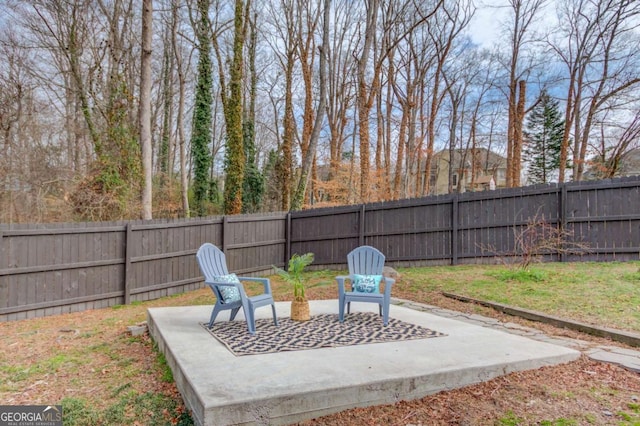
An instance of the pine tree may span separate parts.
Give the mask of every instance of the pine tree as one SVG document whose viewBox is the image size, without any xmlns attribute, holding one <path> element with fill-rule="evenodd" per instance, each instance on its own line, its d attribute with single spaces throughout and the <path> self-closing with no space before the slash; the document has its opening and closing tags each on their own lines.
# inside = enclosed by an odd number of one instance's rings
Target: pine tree
<svg viewBox="0 0 640 426">
<path fill-rule="evenodd" d="M 559 110 L 558 102 L 549 96 L 547 92 L 543 90 L 535 106 L 530 113 L 527 122 L 527 130 L 525 134 L 527 145 L 524 152 L 529 160 L 528 172 L 529 176 L 529 183 L 547 183 L 552 180 L 560 166 L 560 153 L 563 134 L 565 125 Z"/>
<path fill-rule="evenodd" d="M 206 203 L 209 186 L 209 170 L 211 162 L 211 157 L 209 153 L 209 144 L 211 137 L 212 114 L 211 110 L 212 100 L 212 68 L 210 55 L 211 47 L 208 28 L 210 27 L 208 15 L 210 0 L 198 0 L 198 8 L 200 19 L 197 30 L 199 56 L 198 67 L 198 77 L 195 96 L 195 105 L 193 115 L 193 129 L 191 139 L 191 146 L 194 168 L 194 202 L 196 215 L 201 216 L 206 214 Z"/>
</svg>

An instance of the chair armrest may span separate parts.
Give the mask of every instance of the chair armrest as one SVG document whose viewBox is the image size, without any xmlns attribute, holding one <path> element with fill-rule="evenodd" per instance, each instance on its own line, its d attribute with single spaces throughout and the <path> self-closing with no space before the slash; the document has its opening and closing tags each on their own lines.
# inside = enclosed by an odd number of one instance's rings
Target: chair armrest
<svg viewBox="0 0 640 426">
<path fill-rule="evenodd" d="M 256 277 L 238 277 L 239 281 L 259 282 L 263 284 L 264 289 L 264 293 L 269 294 L 271 294 L 270 280 L 268 278 Z"/>
<path fill-rule="evenodd" d="M 345 276 L 338 276 L 337 275 L 336 280 L 338 284 L 338 288 L 339 294 L 341 294 L 345 292 L 345 281 L 348 280 L 352 283 L 353 279 L 351 275 L 347 275 Z"/>
<path fill-rule="evenodd" d="M 385 293 L 385 298 L 389 298 L 391 293 L 391 289 L 394 283 L 395 283 L 395 279 L 388 277 L 383 276 L 383 279 L 385 283 L 385 288 L 384 295 Z"/>
</svg>

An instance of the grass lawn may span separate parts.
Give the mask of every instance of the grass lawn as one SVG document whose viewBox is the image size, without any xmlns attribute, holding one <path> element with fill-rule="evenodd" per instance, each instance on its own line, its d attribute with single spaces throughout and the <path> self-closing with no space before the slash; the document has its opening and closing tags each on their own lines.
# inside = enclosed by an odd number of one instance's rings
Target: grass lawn
<svg viewBox="0 0 640 426">
<path fill-rule="evenodd" d="M 429 293 L 448 292 L 483 300 L 497 302 L 601 326 L 640 332 L 640 262 L 608 263 L 559 263 L 536 264 L 527 271 L 506 268 L 502 266 L 467 266 L 403 269 L 401 281 L 394 295 L 414 300 L 427 299 Z"/>
<path fill-rule="evenodd" d="M 147 335 L 131 337 L 126 327 L 145 320 L 147 307 L 213 304 L 213 297 L 208 287 L 195 291 L 152 301 L 110 308 L 0 324 L 0 400 L 4 404 L 63 404 L 66 425 L 163 424 L 191 425 L 191 420 L 175 387 L 171 372 Z M 489 309 L 444 299 L 440 292 L 449 292 L 478 299 L 493 301 L 543 312 L 596 325 L 640 332 L 640 262 L 620 263 L 538 264 L 526 272 L 499 266 L 475 266 L 399 268 L 401 276 L 393 290 L 393 296 L 444 307 L 476 310 L 484 314 L 491 314 Z M 559 417 L 535 417 L 535 424 L 582 424 L 585 418 L 597 418 L 602 409 L 592 414 L 581 394 L 604 407 L 627 395 L 612 387 L 610 374 L 625 374 L 615 369 L 573 365 L 580 371 L 603 370 L 586 376 L 586 383 L 579 389 L 552 389 L 548 391 L 562 396 L 561 406 L 568 407 L 575 402 L 577 412 L 584 411 L 584 415 L 574 414 L 562 417 L 566 423 L 548 423 Z M 305 273 L 308 299 L 332 299 L 338 297 L 334 277 L 343 272 L 322 270 Z M 479 401 L 473 415 L 494 419 L 485 424 L 528 424 L 531 407 L 519 409 L 513 405 L 497 411 L 494 404 L 485 409 Z M 355 410 L 348 413 L 356 424 L 373 415 L 372 424 L 383 424 L 383 416 L 409 416 L 407 410 L 420 411 L 415 405 L 401 405 Z M 639 425 L 640 417 L 637 401 L 618 409 L 612 406 L 615 424 Z M 291 300 L 291 289 L 275 275 L 271 277 L 275 300 Z M 531 388 L 513 389 L 509 395 L 525 400 L 531 397 Z M 317 424 L 341 424 L 345 417 L 328 417 Z M 261 284 L 247 286 L 249 294 L 259 291 Z M 496 390 L 489 397 L 507 399 Z M 630 390 L 640 397 L 640 380 L 637 389 L 632 386 Z M 599 382 L 598 373 L 608 375 Z M 436 396 L 455 395 L 454 391 Z M 566 374 L 577 378 L 578 373 Z M 529 380 L 520 376 L 517 381 Z M 519 423 L 511 419 L 525 419 Z M 426 405 L 435 406 L 431 400 Z"/>
</svg>

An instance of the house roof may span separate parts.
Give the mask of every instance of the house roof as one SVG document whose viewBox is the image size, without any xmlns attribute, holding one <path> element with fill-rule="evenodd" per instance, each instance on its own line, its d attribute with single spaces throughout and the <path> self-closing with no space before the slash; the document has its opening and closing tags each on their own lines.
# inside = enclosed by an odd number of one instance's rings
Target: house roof
<svg viewBox="0 0 640 426">
<path fill-rule="evenodd" d="M 487 176 L 479 176 L 475 178 L 475 183 L 478 184 L 491 184 L 489 183 L 493 180 L 493 176 L 489 175 Z"/>
</svg>

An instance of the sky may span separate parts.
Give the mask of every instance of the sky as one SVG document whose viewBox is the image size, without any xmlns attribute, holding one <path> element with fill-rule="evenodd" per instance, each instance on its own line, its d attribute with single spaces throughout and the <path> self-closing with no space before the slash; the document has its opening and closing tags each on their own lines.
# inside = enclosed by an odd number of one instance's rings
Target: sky
<svg viewBox="0 0 640 426">
<path fill-rule="evenodd" d="M 490 48 L 499 39 L 507 21 L 510 20 L 510 11 L 509 0 L 479 0 L 476 5 L 477 9 L 469 25 L 470 34 L 473 40 L 484 48 Z M 555 0 L 547 1 L 546 7 L 540 13 L 536 21 L 530 28 L 537 30 L 543 30 L 550 27 L 556 19 L 555 14 Z"/>
<path fill-rule="evenodd" d="M 485 7 L 479 6 L 474 15 L 470 23 L 470 35 L 474 42 L 486 48 L 489 48 L 499 39 L 502 23 L 508 15 L 506 9 L 501 8 Z"/>
</svg>

